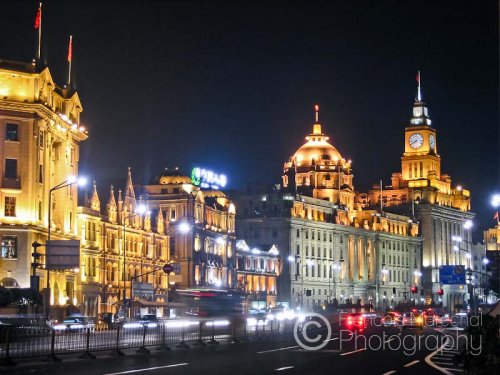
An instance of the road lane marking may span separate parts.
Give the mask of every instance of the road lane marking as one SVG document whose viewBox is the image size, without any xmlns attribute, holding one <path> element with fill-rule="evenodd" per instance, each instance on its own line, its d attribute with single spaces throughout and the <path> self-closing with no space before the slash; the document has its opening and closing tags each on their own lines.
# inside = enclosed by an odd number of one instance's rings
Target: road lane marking
<svg viewBox="0 0 500 375">
<path fill-rule="evenodd" d="M 286 347 L 274 349 L 263 351 L 257 352 L 257 354 L 262 354 L 274 352 L 287 350 L 292 349 L 299 348 L 299 346 L 289 346 L 291 347 Z"/>
<path fill-rule="evenodd" d="M 397 372 L 393 370 L 388 372 L 387 372 L 381 375 L 390 375 L 395 373 Z"/>
<path fill-rule="evenodd" d="M 324 342 L 336 340 L 339 340 L 338 336 L 337 338 L 333 338 L 322 341 Z"/>
<path fill-rule="evenodd" d="M 169 368 L 173 367 L 184 366 L 188 365 L 188 363 L 177 363 L 179 364 L 174 364 L 170 365 L 153 367 L 141 369 L 132 370 L 120 372 L 104 374 L 105 375 L 112 375 L 127 374 L 139 372 L 152 371 L 159 369 Z"/>
<path fill-rule="evenodd" d="M 287 367 L 283 367 L 275 369 L 275 371 L 282 371 L 294 368 L 294 366 L 285 366 Z"/>
<path fill-rule="evenodd" d="M 406 368 L 412 366 L 420 362 L 419 360 L 415 360 L 413 361 L 408 363 L 403 366 Z"/>
<path fill-rule="evenodd" d="M 444 347 L 445 349 L 449 343 L 449 339 L 447 339 L 444 344 L 426 357 L 425 358 L 425 362 L 430 366 L 441 372 L 446 375 L 452 375 L 452 372 L 448 371 L 453 369 L 441 367 L 436 364 L 432 361 L 433 356 L 437 355 L 438 353 L 442 353 Z"/>
<path fill-rule="evenodd" d="M 342 353 L 339 355 L 342 356 L 348 355 L 359 352 L 364 351 L 367 349 L 365 348 L 361 348 L 363 349 L 359 349 L 354 351 Z"/>
</svg>

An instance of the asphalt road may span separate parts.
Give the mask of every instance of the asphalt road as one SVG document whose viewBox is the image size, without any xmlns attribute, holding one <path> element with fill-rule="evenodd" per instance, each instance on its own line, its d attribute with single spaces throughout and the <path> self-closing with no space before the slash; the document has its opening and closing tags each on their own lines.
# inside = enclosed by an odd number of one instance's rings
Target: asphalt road
<svg viewBox="0 0 500 375">
<path fill-rule="evenodd" d="M 125 357 L 113 356 L 106 352 L 96 353 L 98 359 L 77 359 L 76 355 L 63 357 L 63 362 L 22 361 L 16 367 L 0 368 L 2 374 L 69 374 L 73 375 L 86 374 L 118 375 L 123 374 L 223 374 L 269 374 L 273 373 L 294 374 L 381 374 L 389 375 L 394 373 L 407 375 L 416 374 L 441 374 L 438 370 L 426 363 L 425 358 L 437 348 L 442 336 L 437 330 L 429 328 L 422 331 L 413 329 L 400 332 L 398 328 L 370 326 L 357 336 L 335 328 L 327 341 L 326 330 L 309 332 L 309 337 L 314 338 L 321 332 L 321 339 L 316 343 L 326 343 L 323 348 L 315 351 L 302 349 L 297 343 L 293 336 L 258 339 L 233 344 L 222 342 L 218 345 L 208 345 L 199 348 L 177 349 L 170 351 L 158 351 L 151 347 L 151 354 L 138 354 L 132 349 L 126 351 Z"/>
</svg>

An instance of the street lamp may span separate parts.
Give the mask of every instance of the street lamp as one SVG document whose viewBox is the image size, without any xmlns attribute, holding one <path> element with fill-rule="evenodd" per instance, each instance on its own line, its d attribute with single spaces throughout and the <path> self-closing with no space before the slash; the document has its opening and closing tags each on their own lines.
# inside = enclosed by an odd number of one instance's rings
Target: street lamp
<svg viewBox="0 0 500 375">
<path fill-rule="evenodd" d="M 336 298 L 336 285 L 337 281 L 336 274 L 340 269 L 341 271 L 341 265 L 339 264 L 335 263 L 330 267 L 332 267 L 332 271 L 333 287 L 333 298 L 337 299 Z"/>
<path fill-rule="evenodd" d="M 491 201 L 491 205 L 495 208 L 500 207 L 500 194 L 498 193 L 496 193 L 492 196 Z"/>
<path fill-rule="evenodd" d="M 142 204 L 137 207 L 135 212 L 127 216 L 122 218 L 123 234 L 122 242 L 123 262 L 123 270 L 122 274 L 123 284 L 123 302 L 126 298 L 126 289 L 127 291 L 126 284 L 126 220 L 127 220 L 136 216 L 144 214 L 146 211 L 146 206 Z M 131 284 L 130 308 L 131 310 L 132 297 L 132 280 Z M 129 318 L 130 316 L 130 310 L 129 311 Z M 142 259 L 142 253 L 141 255 L 141 261 Z M 131 276 L 131 281 L 132 279 L 132 274 Z M 141 271 L 142 273 L 142 268 Z"/>
<path fill-rule="evenodd" d="M 57 185 L 53 187 L 49 190 L 48 209 L 48 227 L 46 249 L 46 261 L 45 259 L 47 274 L 45 306 L 45 315 L 47 319 L 49 319 L 50 307 L 50 271 L 47 263 L 48 259 L 48 255 L 50 252 L 51 230 L 52 208 L 52 193 L 57 190 L 77 184 L 79 186 L 84 186 L 87 182 L 86 178 L 82 177 L 69 176 L 66 180 Z"/>
</svg>

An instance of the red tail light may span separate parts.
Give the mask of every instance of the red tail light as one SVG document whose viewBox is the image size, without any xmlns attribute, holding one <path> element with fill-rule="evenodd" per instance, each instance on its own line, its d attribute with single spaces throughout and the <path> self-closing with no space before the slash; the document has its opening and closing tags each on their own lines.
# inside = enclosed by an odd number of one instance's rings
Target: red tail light
<svg viewBox="0 0 500 375">
<path fill-rule="evenodd" d="M 363 317 L 359 317 L 358 322 L 359 325 L 363 325 L 364 324 L 364 320 Z"/>
<path fill-rule="evenodd" d="M 353 317 L 349 316 L 347 320 L 347 325 L 350 326 L 353 324 Z"/>
</svg>

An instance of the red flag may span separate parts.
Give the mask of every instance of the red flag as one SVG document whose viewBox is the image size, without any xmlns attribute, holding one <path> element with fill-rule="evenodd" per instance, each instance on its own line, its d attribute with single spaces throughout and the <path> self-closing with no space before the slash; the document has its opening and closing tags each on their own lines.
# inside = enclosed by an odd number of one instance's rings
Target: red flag
<svg viewBox="0 0 500 375">
<path fill-rule="evenodd" d="M 493 218 L 495 221 L 495 218 L 498 222 L 499 218 L 499 212 L 497 211 L 494 216 Z"/>
<path fill-rule="evenodd" d="M 67 61 L 70 62 L 72 61 L 72 37 L 71 35 L 69 41 L 68 52 Z"/>
<path fill-rule="evenodd" d="M 416 81 L 420 84 L 420 72 L 419 70 L 416 77 Z"/>
<path fill-rule="evenodd" d="M 40 27 L 41 19 L 41 7 L 39 7 L 36 15 L 34 25 L 34 29 L 38 29 Z"/>
</svg>

